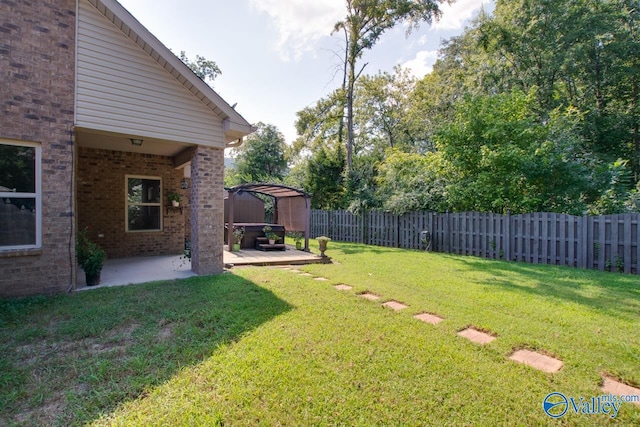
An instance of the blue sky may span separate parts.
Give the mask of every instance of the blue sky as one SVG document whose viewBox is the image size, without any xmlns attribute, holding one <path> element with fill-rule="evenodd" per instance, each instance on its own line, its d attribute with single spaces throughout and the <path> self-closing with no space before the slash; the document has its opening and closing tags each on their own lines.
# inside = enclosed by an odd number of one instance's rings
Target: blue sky
<svg viewBox="0 0 640 427">
<path fill-rule="evenodd" d="M 236 108 L 251 124 L 260 121 L 276 125 L 290 143 L 296 136 L 294 124 L 297 111 L 314 103 L 340 85 L 342 39 L 338 34 L 331 36 L 333 25 L 345 15 L 344 0 L 118 0 L 121 4 L 164 44 L 176 53 L 184 50 L 190 58 L 200 55 L 215 61 L 223 72 L 213 84 L 215 90 L 230 104 L 238 103 Z M 469 19 L 476 15 L 482 6 L 487 11 L 493 10 L 493 0 L 459 0 L 451 5 L 443 5 L 443 18 L 431 26 L 425 24 L 406 38 L 406 28 L 400 26 L 385 34 L 374 48 L 365 55 L 361 63 L 369 62 L 365 72 L 371 74 L 381 71 L 391 71 L 396 64 L 408 67 L 418 77 L 428 73 L 437 56 L 437 50 L 441 41 L 462 32 Z"/>
</svg>

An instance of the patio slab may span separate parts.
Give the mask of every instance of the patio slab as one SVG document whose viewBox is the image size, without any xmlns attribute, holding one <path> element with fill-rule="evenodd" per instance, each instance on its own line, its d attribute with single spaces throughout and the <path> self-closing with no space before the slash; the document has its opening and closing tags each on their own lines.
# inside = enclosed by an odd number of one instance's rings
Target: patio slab
<svg viewBox="0 0 640 427">
<path fill-rule="evenodd" d="M 625 384 L 620 382 L 613 378 L 605 376 L 603 380 L 602 392 L 609 393 L 618 396 L 623 396 L 621 395 L 629 396 L 634 395 L 639 396 L 639 400 L 634 402 L 628 402 L 640 406 L 640 388 L 636 388 Z"/>
<path fill-rule="evenodd" d="M 458 332 L 458 335 L 467 339 L 471 341 L 482 345 L 487 344 L 495 340 L 496 337 L 484 332 L 478 330 L 470 327 Z"/>
<path fill-rule="evenodd" d="M 383 307 L 389 308 L 395 311 L 399 311 L 408 308 L 409 306 L 394 300 L 390 301 L 388 301 L 382 304 Z"/>
<path fill-rule="evenodd" d="M 435 325 L 439 323 L 444 320 L 444 319 L 436 315 L 427 313 L 422 313 L 412 316 L 415 318 L 426 323 L 429 323 Z"/>
<path fill-rule="evenodd" d="M 372 293 L 366 292 L 364 293 L 358 295 L 358 296 L 371 301 L 376 301 L 380 299 L 380 296 Z"/>
<path fill-rule="evenodd" d="M 514 361 L 525 364 L 548 373 L 554 373 L 559 371 L 563 367 L 563 362 L 557 359 L 544 355 L 540 353 L 524 349 L 521 349 L 513 353 L 509 358 Z"/>
<path fill-rule="evenodd" d="M 86 286 L 85 275 L 81 268 L 78 266 L 77 275 L 77 291 L 107 287 L 118 286 L 164 280 L 182 279 L 195 276 L 197 275 L 191 271 L 191 264 L 189 260 L 179 255 L 171 256 L 138 257 L 114 259 L 107 259 L 104 264 L 101 274 L 101 281 L 99 285 L 90 287 Z"/>
<path fill-rule="evenodd" d="M 335 285 L 335 289 L 341 291 L 346 291 L 354 289 L 352 288 L 354 287 L 344 284 L 337 284 L 339 285 Z"/>
</svg>

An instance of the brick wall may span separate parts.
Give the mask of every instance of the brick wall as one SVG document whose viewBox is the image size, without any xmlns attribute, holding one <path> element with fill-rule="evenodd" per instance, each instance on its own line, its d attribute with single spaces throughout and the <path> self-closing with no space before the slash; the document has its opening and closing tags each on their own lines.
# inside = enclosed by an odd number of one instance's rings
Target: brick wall
<svg viewBox="0 0 640 427">
<path fill-rule="evenodd" d="M 43 220 L 42 249 L 20 253 L 0 252 L 0 296 L 16 296 L 64 291 L 75 279 L 72 188 L 73 176 L 73 151 L 72 132 L 74 108 L 75 38 L 75 0 L 41 0 L 35 1 L 1 0 L 0 8 L 0 138 L 37 142 L 42 145 L 42 216 Z"/>
<path fill-rule="evenodd" d="M 194 151 L 191 163 L 191 185 L 190 189 L 191 217 L 191 224 L 192 270 L 199 275 L 219 273 L 223 272 L 224 194 L 223 184 L 224 164 L 224 150 L 207 147 L 199 146 Z"/>
<path fill-rule="evenodd" d="M 183 176 L 183 171 L 174 169 L 173 158 L 161 156 L 78 147 L 77 181 L 78 229 L 89 227 L 88 237 L 106 249 L 109 258 L 182 254 L 184 247 L 184 224 L 186 212 L 173 208 L 169 208 L 168 194 L 172 191 L 180 193 L 184 201 L 187 190 L 180 190 L 180 182 Z M 163 218 L 163 230 L 146 232 L 126 232 L 126 202 L 125 175 L 136 175 L 161 177 L 163 192 L 161 214 Z"/>
</svg>

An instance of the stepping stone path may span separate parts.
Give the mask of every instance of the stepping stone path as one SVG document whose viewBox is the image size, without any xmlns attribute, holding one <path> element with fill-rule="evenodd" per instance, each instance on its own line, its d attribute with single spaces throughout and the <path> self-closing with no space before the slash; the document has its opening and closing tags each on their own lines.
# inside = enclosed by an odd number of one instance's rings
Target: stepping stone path
<svg viewBox="0 0 640 427">
<path fill-rule="evenodd" d="M 404 304 L 394 300 L 383 303 L 382 306 L 388 308 L 395 310 L 393 311 L 398 311 L 403 309 L 408 308 L 408 306 Z"/>
<path fill-rule="evenodd" d="M 609 377 L 603 377 L 604 381 L 602 388 L 601 388 L 603 392 L 608 393 L 619 396 L 624 395 L 635 395 L 640 396 L 640 389 L 629 386 L 614 379 Z M 629 402 L 640 406 L 640 402 L 636 401 L 637 402 Z"/>
<path fill-rule="evenodd" d="M 294 269 L 292 269 L 290 270 L 289 271 L 296 274 L 302 273 L 302 271 L 300 270 Z"/>
<path fill-rule="evenodd" d="M 371 301 L 376 301 L 380 299 L 380 296 L 367 292 L 363 293 L 358 295 L 358 296 Z"/>
<path fill-rule="evenodd" d="M 481 331 L 480 331 L 470 327 L 458 332 L 459 336 L 466 338 L 473 342 L 483 345 L 495 341 L 496 337 Z"/>
<path fill-rule="evenodd" d="M 308 273 L 301 273 L 300 276 L 310 277 L 314 276 L 312 274 Z"/>
<path fill-rule="evenodd" d="M 561 360 L 533 351 L 525 349 L 521 349 L 512 354 L 509 359 L 519 363 L 525 364 L 539 370 L 549 373 L 556 373 L 562 368 L 563 364 Z M 612 378 L 608 377 L 603 377 L 603 384 L 601 388 L 603 392 L 619 396 L 624 395 L 636 395 L 640 396 L 640 388 L 631 387 Z M 458 332 L 459 336 L 466 338 L 473 342 L 483 345 L 494 341 L 496 337 L 471 327 Z M 428 313 L 420 313 L 413 316 L 414 318 L 426 323 L 435 325 L 444 320 L 442 317 Z M 382 304 L 383 307 L 392 309 L 396 311 L 402 310 L 410 307 L 393 299 Z M 380 299 L 380 296 L 369 292 L 358 294 L 358 296 L 371 301 L 376 301 Z M 303 272 L 288 266 L 282 266 L 281 268 L 303 276 L 313 276 L 312 274 Z M 354 287 L 344 284 L 338 284 L 333 287 L 339 291 L 350 291 Z M 314 280 L 321 281 L 328 281 L 329 279 L 322 277 L 315 277 Z M 640 402 L 631 402 L 639 406 Z"/>
<path fill-rule="evenodd" d="M 530 350 L 522 349 L 524 350 L 519 350 L 513 353 L 509 358 L 517 362 L 525 364 L 548 373 L 554 373 L 559 371 L 563 365 L 562 361 Z"/>
<path fill-rule="evenodd" d="M 415 318 L 426 323 L 429 323 L 434 325 L 439 323 L 440 322 L 445 319 L 438 316 L 432 314 L 426 313 L 422 313 L 412 316 Z"/>
</svg>

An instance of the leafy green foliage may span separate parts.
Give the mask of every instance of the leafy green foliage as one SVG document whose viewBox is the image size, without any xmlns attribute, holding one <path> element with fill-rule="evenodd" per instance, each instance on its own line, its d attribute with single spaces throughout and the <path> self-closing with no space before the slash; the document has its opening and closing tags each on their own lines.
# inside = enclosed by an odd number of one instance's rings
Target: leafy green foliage
<svg viewBox="0 0 640 427">
<path fill-rule="evenodd" d="M 197 55 L 195 61 L 188 58 L 185 51 L 181 51 L 179 58 L 184 63 L 201 79 L 206 82 L 208 80 L 212 83 L 219 75 L 223 74 L 221 70 L 214 61 L 208 60 L 204 57 Z"/>
<path fill-rule="evenodd" d="M 433 18 L 439 16 L 438 4 L 441 0 L 346 0 L 347 16 L 335 25 L 334 32 L 343 32 L 346 40 L 345 47 L 345 72 L 344 87 L 346 98 L 347 140 L 346 149 L 347 170 L 351 170 L 353 159 L 353 151 L 355 142 L 354 104 L 356 91 L 355 86 L 356 82 L 365 66 L 356 72 L 356 65 L 366 50 L 372 49 L 383 33 L 402 23 L 407 24 L 407 34 L 424 22 L 431 23 Z"/>
<path fill-rule="evenodd" d="M 534 109 L 534 95 L 515 92 L 511 94 L 469 98 L 459 104 L 453 121 L 440 129 L 437 138 L 438 146 L 454 179 L 447 185 L 448 203 L 453 211 L 482 211 L 504 213 L 508 212 L 517 213 L 545 211 L 561 211 L 581 214 L 585 209 L 584 203 L 590 192 L 589 168 L 594 166 L 588 153 L 581 152 L 575 142 L 574 127 L 579 118 L 567 113 L 554 112 L 547 123 L 538 123 Z"/>
<path fill-rule="evenodd" d="M 436 211 L 443 211 L 447 209 L 446 198 L 446 184 L 443 158 L 439 153 L 428 153 L 424 155 L 413 153 L 405 153 L 398 150 L 394 150 L 387 153 L 379 168 L 377 198 L 382 201 L 384 210 L 398 214 L 404 214 L 410 212 L 423 210 Z"/>
<path fill-rule="evenodd" d="M 341 131 L 345 113 L 348 130 L 343 203 L 355 211 L 378 207 L 397 212 L 419 209 L 479 210 L 499 212 L 551 211 L 576 214 L 638 211 L 640 172 L 640 10 L 634 0 L 518 0 L 497 2 L 493 16 L 482 12 L 461 35 L 444 41 L 432 73 L 416 82 L 399 68 L 392 74 L 363 75 L 355 66 L 364 51 L 373 47 L 381 34 L 399 22 L 416 23 L 426 16 L 408 14 L 403 2 L 347 1 L 347 17 L 335 27 L 346 34 L 347 79 L 342 89 L 299 113 L 297 151 L 303 164 L 321 148 L 344 144 Z M 416 8 L 428 7 L 427 2 L 413 2 Z M 314 177 L 306 175 L 306 185 L 313 185 Z"/>
<path fill-rule="evenodd" d="M 234 170 L 235 180 L 234 184 L 253 182 L 280 182 L 284 177 L 287 170 L 287 163 L 285 158 L 286 146 L 284 137 L 274 125 L 262 123 L 257 123 L 257 130 L 246 138 L 244 144 L 234 150 L 235 158 L 236 162 Z"/>
<path fill-rule="evenodd" d="M 86 229 L 77 232 L 76 247 L 76 259 L 86 274 L 92 276 L 99 275 L 102 270 L 103 264 L 107 257 L 106 252 L 97 244 L 91 241 L 87 236 L 88 230 Z"/>
<path fill-rule="evenodd" d="M 334 152 L 326 148 L 322 147 L 307 161 L 307 168 L 306 181 L 304 186 L 305 190 L 311 193 L 311 206 L 315 209 L 339 209 L 344 207 L 343 203 L 344 193 L 344 180 L 343 173 L 345 165 L 344 151 L 340 147 Z"/>
</svg>

